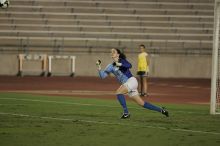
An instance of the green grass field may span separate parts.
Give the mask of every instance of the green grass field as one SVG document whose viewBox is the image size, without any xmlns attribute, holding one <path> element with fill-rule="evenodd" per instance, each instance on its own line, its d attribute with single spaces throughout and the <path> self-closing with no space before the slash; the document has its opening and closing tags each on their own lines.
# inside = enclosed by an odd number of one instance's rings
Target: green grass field
<svg viewBox="0 0 220 146">
<path fill-rule="evenodd" d="M 131 118 L 127 120 L 118 119 L 122 111 L 117 100 L 109 100 L 67 97 L 35 95 L 10 93 L 0 93 L 0 146 L 68 146 L 72 145 L 77 146 L 139 146 L 147 145 L 156 146 L 162 145 L 175 146 L 185 145 L 196 146 L 194 145 L 203 146 L 220 146 L 220 116 L 213 116 L 209 115 L 209 109 L 208 105 L 184 105 L 164 104 L 170 113 L 170 117 L 167 118 L 158 113 L 143 109 L 132 102 L 128 101 L 128 106 L 131 113 Z"/>
</svg>

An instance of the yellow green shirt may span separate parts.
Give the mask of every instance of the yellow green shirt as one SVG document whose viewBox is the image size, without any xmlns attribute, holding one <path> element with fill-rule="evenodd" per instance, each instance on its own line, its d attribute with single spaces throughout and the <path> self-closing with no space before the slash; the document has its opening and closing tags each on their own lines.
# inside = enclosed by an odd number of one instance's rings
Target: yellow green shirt
<svg viewBox="0 0 220 146">
<path fill-rule="evenodd" d="M 148 72 L 149 70 L 149 65 L 147 61 L 146 57 L 148 57 L 148 54 L 145 52 L 141 53 L 138 55 L 138 71 L 144 71 Z"/>
</svg>

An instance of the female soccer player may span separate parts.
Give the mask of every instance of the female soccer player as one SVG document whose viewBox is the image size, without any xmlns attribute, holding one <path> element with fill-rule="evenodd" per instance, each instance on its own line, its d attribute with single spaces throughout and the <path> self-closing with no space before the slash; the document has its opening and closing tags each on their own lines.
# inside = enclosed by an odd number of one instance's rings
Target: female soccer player
<svg viewBox="0 0 220 146">
<path fill-rule="evenodd" d="M 147 83 L 147 79 L 149 72 L 149 61 L 148 54 L 145 49 L 145 46 L 144 45 L 140 45 L 139 47 L 140 51 L 140 54 L 138 56 L 138 68 L 137 75 L 139 75 L 140 91 L 140 96 L 147 96 L 149 95 L 147 91 L 148 87 Z"/>
<path fill-rule="evenodd" d="M 120 117 L 123 119 L 129 118 L 130 116 L 130 114 L 127 107 L 126 102 L 124 95 L 124 94 L 128 94 L 130 98 L 134 100 L 137 104 L 147 109 L 156 111 L 161 113 L 168 117 L 169 116 L 168 111 L 167 111 L 163 108 L 158 107 L 151 104 L 147 102 L 142 100 L 142 98 L 140 98 L 137 88 L 138 88 L 138 83 L 135 77 L 133 77 L 129 69 L 133 66 L 126 60 L 126 56 L 118 49 L 113 48 L 112 50 L 111 48 L 111 58 L 113 59 L 113 63 L 109 64 L 103 71 L 101 68 L 101 62 L 99 59 L 96 63 L 96 64 L 98 67 L 98 71 L 100 78 L 104 79 L 106 77 L 111 73 L 114 74 L 117 79 L 120 83 L 121 85 L 117 90 L 116 92 L 117 98 L 123 108 L 123 115 Z"/>
</svg>

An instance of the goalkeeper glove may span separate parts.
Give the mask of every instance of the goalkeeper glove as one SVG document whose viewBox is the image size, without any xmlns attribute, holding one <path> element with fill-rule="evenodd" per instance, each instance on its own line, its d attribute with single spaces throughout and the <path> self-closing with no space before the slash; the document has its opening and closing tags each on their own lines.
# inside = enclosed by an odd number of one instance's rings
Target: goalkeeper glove
<svg viewBox="0 0 220 146">
<path fill-rule="evenodd" d="M 96 63 L 96 64 L 98 68 L 98 70 L 101 70 L 101 60 L 97 60 Z"/>
<path fill-rule="evenodd" d="M 101 60 L 97 60 L 96 63 L 97 67 L 99 65 L 101 65 Z"/>
</svg>

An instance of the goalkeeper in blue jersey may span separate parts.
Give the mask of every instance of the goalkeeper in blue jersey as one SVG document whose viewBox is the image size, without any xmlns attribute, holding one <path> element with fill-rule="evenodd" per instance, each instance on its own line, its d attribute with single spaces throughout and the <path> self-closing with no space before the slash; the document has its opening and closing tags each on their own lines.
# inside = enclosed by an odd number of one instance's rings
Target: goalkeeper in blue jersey
<svg viewBox="0 0 220 146">
<path fill-rule="evenodd" d="M 111 58 L 113 59 L 113 63 L 109 64 L 103 71 L 101 68 L 101 62 L 99 59 L 96 63 L 97 67 L 98 67 L 98 71 L 100 78 L 104 79 L 106 77 L 111 73 L 114 74 L 118 81 L 120 82 L 121 86 L 117 89 L 116 94 L 118 100 L 123 108 L 123 115 L 120 117 L 123 119 L 129 118 L 130 116 L 130 114 L 127 107 L 126 102 L 124 95 L 124 94 L 128 94 L 129 97 L 133 100 L 139 105 L 147 109 L 156 111 L 161 113 L 168 117 L 169 116 L 168 111 L 163 108 L 158 107 L 147 102 L 142 100 L 142 98 L 140 98 L 137 88 L 138 88 L 138 83 L 136 78 L 131 74 L 130 70 L 129 69 L 133 66 L 126 60 L 126 56 L 118 49 L 113 48 L 112 50 L 111 48 Z"/>
</svg>

